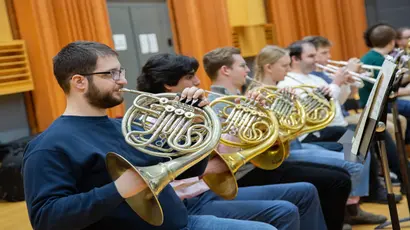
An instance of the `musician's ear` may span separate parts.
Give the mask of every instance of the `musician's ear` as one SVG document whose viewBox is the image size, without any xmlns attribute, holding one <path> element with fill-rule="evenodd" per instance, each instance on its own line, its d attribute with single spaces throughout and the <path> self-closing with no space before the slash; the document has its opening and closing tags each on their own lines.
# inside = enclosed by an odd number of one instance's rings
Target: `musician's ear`
<svg viewBox="0 0 410 230">
<path fill-rule="evenodd" d="M 171 92 L 173 87 L 166 84 L 164 86 L 166 92 Z"/>
<path fill-rule="evenodd" d="M 229 76 L 231 68 L 227 67 L 229 66 L 224 65 L 219 69 L 221 70 L 219 70 L 221 74 L 225 76 Z"/>
<path fill-rule="evenodd" d="M 272 64 L 265 64 L 263 67 L 263 72 L 266 73 L 272 73 Z"/>
</svg>

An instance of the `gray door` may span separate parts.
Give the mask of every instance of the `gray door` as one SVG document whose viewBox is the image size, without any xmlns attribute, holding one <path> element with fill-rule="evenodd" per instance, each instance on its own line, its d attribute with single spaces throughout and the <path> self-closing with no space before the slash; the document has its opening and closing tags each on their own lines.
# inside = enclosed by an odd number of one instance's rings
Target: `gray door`
<svg viewBox="0 0 410 230">
<path fill-rule="evenodd" d="M 126 68 L 126 74 L 128 83 L 127 88 L 136 89 L 136 78 L 140 73 L 142 67 L 151 56 L 160 53 L 174 53 L 172 42 L 172 34 L 168 15 L 168 11 L 166 1 L 147 1 L 135 0 L 123 1 L 108 1 L 108 8 L 110 21 L 113 38 L 116 49 L 120 56 L 119 60 L 124 68 Z M 126 108 L 129 108 L 136 95 L 124 94 Z"/>
</svg>

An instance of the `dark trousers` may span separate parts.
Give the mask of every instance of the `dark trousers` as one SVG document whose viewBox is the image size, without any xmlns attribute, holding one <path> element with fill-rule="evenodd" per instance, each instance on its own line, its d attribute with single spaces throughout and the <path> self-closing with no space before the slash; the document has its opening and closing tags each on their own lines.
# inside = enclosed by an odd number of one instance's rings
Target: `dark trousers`
<svg viewBox="0 0 410 230">
<path fill-rule="evenodd" d="M 308 182 L 312 184 L 317 188 L 320 200 L 321 206 L 325 219 L 328 230 L 338 230 L 342 229 L 344 218 L 344 213 L 345 207 L 351 188 L 351 183 L 350 176 L 347 171 L 341 168 L 320 164 L 305 162 L 284 162 L 280 167 L 274 170 L 264 170 L 257 168 L 253 170 L 237 181 L 240 187 L 271 184 L 301 182 Z"/>
</svg>

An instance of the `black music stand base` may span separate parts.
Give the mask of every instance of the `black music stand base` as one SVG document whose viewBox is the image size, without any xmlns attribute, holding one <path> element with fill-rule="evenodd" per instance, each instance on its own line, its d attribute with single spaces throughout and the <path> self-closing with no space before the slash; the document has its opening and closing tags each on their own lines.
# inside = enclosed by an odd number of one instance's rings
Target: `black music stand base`
<svg viewBox="0 0 410 230">
<path fill-rule="evenodd" d="M 392 187 L 386 151 L 385 142 L 382 132 L 385 132 L 385 125 L 381 122 L 379 122 L 378 129 L 376 129 L 376 136 L 379 148 L 379 152 L 381 157 L 382 165 L 387 191 L 387 196 L 391 220 L 380 225 L 374 229 L 382 229 L 387 227 L 391 225 L 393 228 L 393 230 L 400 230 L 400 223 L 406 222 L 410 221 L 410 217 L 399 219 L 395 199 L 394 193 Z M 410 189 L 409 176 L 408 161 L 405 149 L 399 117 L 398 110 L 396 102 L 396 94 L 392 94 L 390 98 L 392 105 L 393 120 L 395 131 L 396 143 L 398 152 L 400 167 L 400 172 L 402 176 L 402 185 L 406 192 L 407 202 L 408 207 L 410 213 Z"/>
</svg>

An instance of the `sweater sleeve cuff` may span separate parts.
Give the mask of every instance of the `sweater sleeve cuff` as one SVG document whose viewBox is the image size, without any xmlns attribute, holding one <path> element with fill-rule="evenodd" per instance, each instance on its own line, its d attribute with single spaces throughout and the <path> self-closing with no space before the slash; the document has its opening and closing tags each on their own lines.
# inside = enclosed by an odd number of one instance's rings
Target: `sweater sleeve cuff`
<svg viewBox="0 0 410 230">
<path fill-rule="evenodd" d="M 98 199 L 102 202 L 107 205 L 108 204 L 115 206 L 119 205 L 120 204 L 124 201 L 124 199 L 119 193 L 113 181 L 112 183 L 111 183 L 99 188 L 95 191 L 97 199 Z"/>
</svg>

